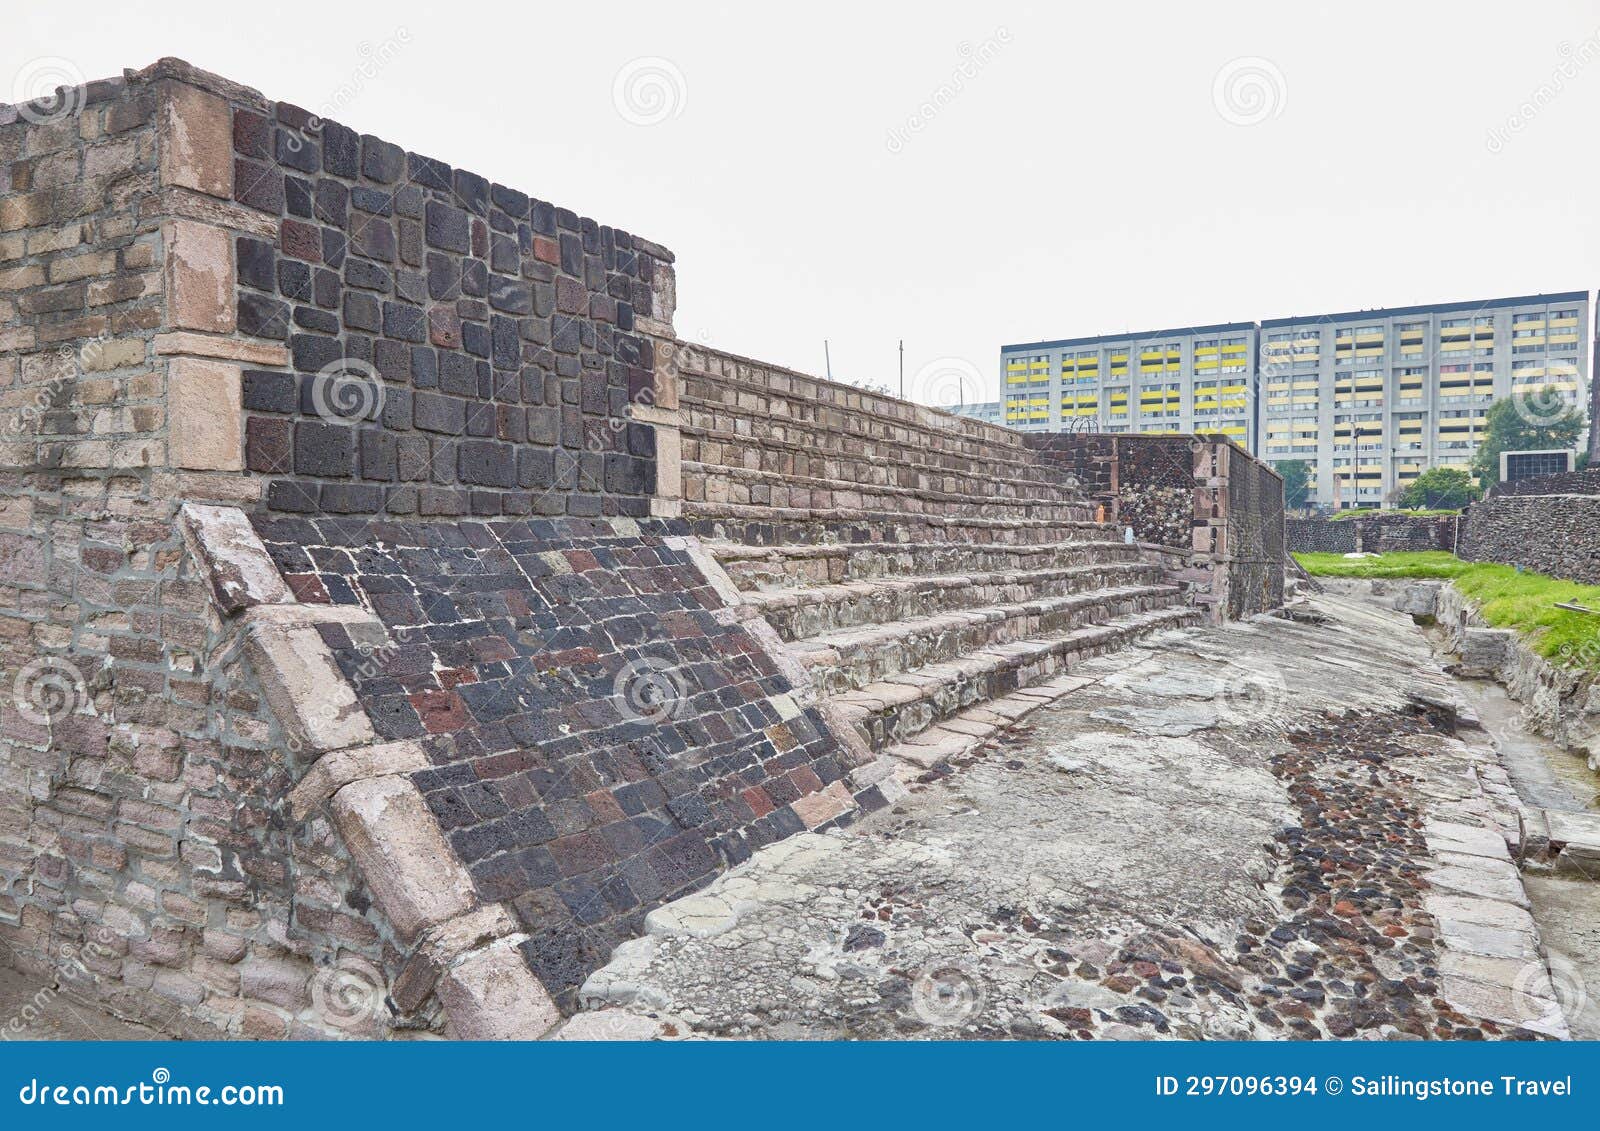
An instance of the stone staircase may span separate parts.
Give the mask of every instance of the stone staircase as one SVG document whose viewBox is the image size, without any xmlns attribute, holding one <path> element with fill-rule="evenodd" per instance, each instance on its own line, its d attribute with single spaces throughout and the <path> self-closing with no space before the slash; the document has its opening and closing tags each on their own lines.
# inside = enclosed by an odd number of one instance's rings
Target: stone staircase
<svg viewBox="0 0 1600 1131">
<path fill-rule="evenodd" d="M 722 356 L 718 373 L 686 372 L 681 403 L 684 517 L 739 590 L 745 606 L 765 617 L 838 716 L 851 722 L 873 750 L 922 768 L 961 754 L 1030 711 L 1089 681 L 1070 673 L 1075 664 L 1159 631 L 1197 623 L 1201 615 L 1167 579 L 1161 556 L 1124 542 L 1120 530 L 1100 520 L 1064 471 L 1033 459 L 1018 433 Z"/>
</svg>

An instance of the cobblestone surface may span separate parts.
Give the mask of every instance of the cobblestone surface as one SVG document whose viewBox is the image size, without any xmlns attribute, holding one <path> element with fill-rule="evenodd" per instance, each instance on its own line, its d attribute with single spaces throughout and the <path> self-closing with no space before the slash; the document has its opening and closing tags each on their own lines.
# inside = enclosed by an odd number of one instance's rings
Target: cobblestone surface
<svg viewBox="0 0 1600 1131">
<path fill-rule="evenodd" d="M 926 774 L 910 799 L 841 833 L 798 837 L 766 850 L 704 891 L 650 914 L 647 935 L 623 945 L 580 995 L 601 1016 L 651 1016 L 678 1034 L 772 1038 L 1048 1038 L 1081 1039 L 1483 1038 L 1564 1035 L 1539 952 L 1520 928 L 1506 933 L 1507 957 L 1483 957 L 1481 941 L 1445 942 L 1434 915 L 1525 917 L 1525 899 L 1501 837 L 1517 806 L 1487 736 L 1452 711 L 1450 685 L 1431 663 L 1424 640 L 1395 620 L 1345 602 L 1325 601 L 1326 624 L 1268 620 L 1169 634 L 1137 652 L 1092 661 L 1077 670 L 1099 678 L 949 771 Z"/>
</svg>

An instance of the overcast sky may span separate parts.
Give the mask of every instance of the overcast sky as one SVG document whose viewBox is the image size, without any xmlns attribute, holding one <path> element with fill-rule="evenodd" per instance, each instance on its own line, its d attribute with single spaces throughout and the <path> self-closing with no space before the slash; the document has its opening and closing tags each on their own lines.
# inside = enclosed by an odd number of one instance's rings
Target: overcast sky
<svg viewBox="0 0 1600 1131">
<path fill-rule="evenodd" d="M 820 374 L 826 337 L 837 378 L 896 386 L 898 339 L 904 338 L 908 392 L 932 404 L 953 400 L 950 372 L 970 372 L 993 398 L 1001 343 L 1373 307 L 1594 287 L 1596 283 L 1600 2 L 1092 5 L 1077 13 L 1060 4 L 757 5 L 513 3 L 251 4 L 79 0 L 9 8 L 0 61 L 16 95 L 62 71 L 100 78 L 172 54 L 343 122 L 667 244 L 678 254 L 679 336 Z"/>
</svg>

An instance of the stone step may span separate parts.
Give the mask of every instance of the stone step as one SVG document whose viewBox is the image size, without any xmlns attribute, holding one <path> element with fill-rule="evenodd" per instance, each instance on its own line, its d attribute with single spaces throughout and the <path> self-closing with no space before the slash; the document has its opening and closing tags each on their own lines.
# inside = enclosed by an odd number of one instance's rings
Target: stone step
<svg viewBox="0 0 1600 1131">
<path fill-rule="evenodd" d="M 1044 462 L 1024 448 L 1004 454 L 994 449 L 973 452 L 936 449 L 884 439 L 853 436 L 812 422 L 775 420 L 754 416 L 711 417 L 688 404 L 681 410 L 680 419 L 683 458 L 710 464 L 749 466 L 758 459 L 762 468 L 787 475 L 808 474 L 829 478 L 909 485 L 955 476 L 1006 487 L 1008 495 L 1049 489 L 1076 492 L 1073 475 L 1061 465 Z"/>
<path fill-rule="evenodd" d="M 745 604 L 756 608 L 785 641 L 802 640 L 833 632 L 930 617 L 953 611 L 1020 605 L 1086 591 L 1160 584 L 1165 567 L 1159 562 L 1129 561 L 1118 564 L 1094 562 L 1051 569 L 998 571 L 985 573 L 889 577 L 816 586 L 744 593 Z"/>
<path fill-rule="evenodd" d="M 911 514 L 895 509 L 844 507 L 784 507 L 690 500 L 682 502 L 681 513 L 691 532 L 703 539 L 756 546 L 874 543 L 904 545 L 944 542 L 965 543 L 1047 544 L 1062 541 L 1075 531 L 1100 540 L 1110 533 L 1120 535 L 1121 531 L 1089 517 L 1067 520 L 972 514 L 958 515 Z"/>
<path fill-rule="evenodd" d="M 1068 673 L 1071 665 L 1127 646 L 1141 637 L 1198 623 L 1201 613 L 1190 606 L 1169 606 L 1122 614 L 1107 621 L 1048 636 L 1023 639 L 979 649 L 952 661 L 931 664 L 830 697 L 838 715 L 852 723 L 874 751 L 889 751 L 948 721 L 945 731 L 959 732 L 964 724 L 955 721 L 968 711 L 966 726 L 1021 717 L 1023 700 L 1008 697 Z M 921 764 L 939 759 L 935 752 L 925 750 L 911 760 Z M 930 745 L 951 745 L 955 740 L 946 734 L 934 733 Z M 975 708 L 989 711 L 985 717 L 969 714 Z"/>
<path fill-rule="evenodd" d="M 765 546 L 751 546 L 710 539 L 704 544 L 743 592 L 773 592 L 898 577 L 909 579 L 981 574 L 1027 573 L 1095 565 L 1116 567 L 1144 561 L 1149 557 L 1140 547 L 1117 540 L 1099 538 L 1020 545 L 976 542 L 931 542 L 909 543 L 863 542 Z M 1103 527 L 1093 526 L 1092 533 L 1103 533 Z"/>
<path fill-rule="evenodd" d="M 1026 460 L 1029 449 L 1020 432 L 877 394 L 794 371 L 781 371 L 758 362 L 752 363 L 752 377 L 758 368 L 770 377 L 751 379 L 722 367 L 709 373 L 699 369 L 692 354 L 681 361 L 680 412 L 686 405 L 698 413 L 718 414 L 732 420 L 737 418 L 765 425 L 794 423 L 864 440 L 886 440 L 921 450 L 948 450 L 975 459 L 994 454 Z"/>
<path fill-rule="evenodd" d="M 1083 627 L 1170 605 L 1182 596 L 1178 586 L 1153 584 L 1098 589 L 1015 604 L 973 608 L 821 634 L 792 642 L 789 651 L 807 668 L 816 687 L 824 694 L 838 696 L 933 665 L 957 661 L 984 650 L 1005 647 L 1019 641 L 1053 637 Z"/>
<path fill-rule="evenodd" d="M 881 485 L 700 463 L 685 458 L 681 463 L 683 499 L 687 502 L 707 502 L 770 507 L 882 509 L 906 514 L 959 515 L 986 513 L 999 516 L 1053 520 L 1092 520 L 1097 505 L 1066 493 L 1021 499 L 957 491 Z"/>
<path fill-rule="evenodd" d="M 890 743 L 881 753 L 904 766 L 924 770 L 974 751 L 985 742 L 1024 720 L 1036 711 L 1075 691 L 1096 682 L 1094 677 L 1066 673 L 962 710 L 900 742 Z M 916 777 L 913 769 L 909 776 Z"/>
</svg>

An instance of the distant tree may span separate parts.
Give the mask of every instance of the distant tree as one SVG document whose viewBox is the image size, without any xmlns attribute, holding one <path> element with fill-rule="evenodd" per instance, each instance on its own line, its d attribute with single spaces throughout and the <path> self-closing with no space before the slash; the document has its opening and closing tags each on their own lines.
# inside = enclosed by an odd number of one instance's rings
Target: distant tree
<svg viewBox="0 0 1600 1131">
<path fill-rule="evenodd" d="M 1404 489 L 1400 496 L 1400 506 L 1412 509 L 1458 509 L 1481 498 L 1483 489 L 1475 482 L 1468 470 L 1457 467 L 1442 466 L 1430 469 L 1422 473 Z"/>
<path fill-rule="evenodd" d="M 1484 435 L 1470 466 L 1484 486 L 1499 482 L 1500 453 L 1507 451 L 1558 449 L 1573 449 L 1585 425 L 1585 414 L 1581 409 L 1568 406 L 1558 391 L 1549 386 L 1537 390 L 1517 393 L 1492 405 L 1487 414 Z"/>
<path fill-rule="evenodd" d="M 1300 509 L 1304 507 L 1311 488 L 1311 471 L 1309 463 L 1304 460 L 1287 460 L 1274 463 L 1273 467 L 1284 479 L 1284 506 L 1289 509 Z"/>
</svg>

